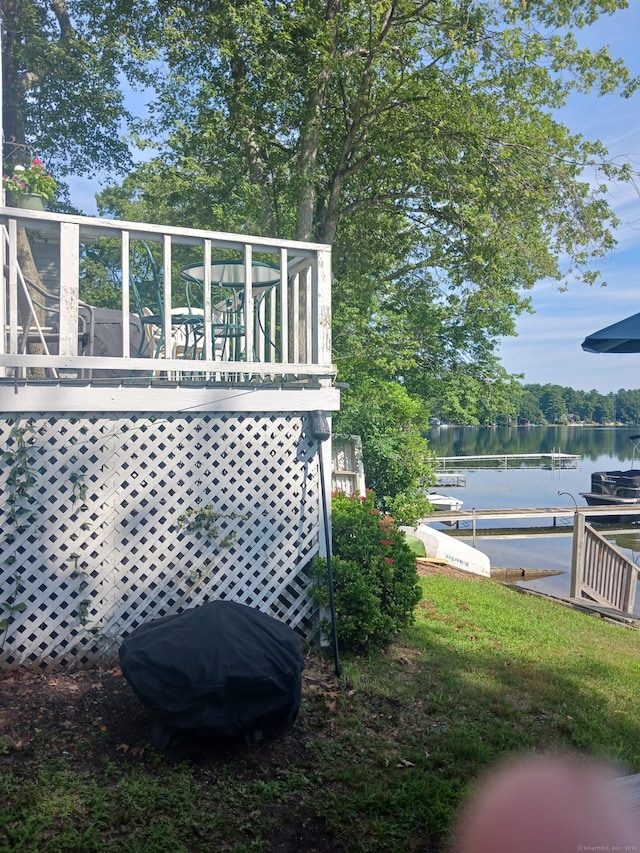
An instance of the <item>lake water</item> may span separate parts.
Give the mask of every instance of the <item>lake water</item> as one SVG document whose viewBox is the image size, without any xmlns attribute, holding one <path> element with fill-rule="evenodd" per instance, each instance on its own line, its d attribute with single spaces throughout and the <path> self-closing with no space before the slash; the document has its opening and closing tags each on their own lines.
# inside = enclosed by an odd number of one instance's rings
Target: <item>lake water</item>
<svg viewBox="0 0 640 853">
<path fill-rule="evenodd" d="M 591 472 L 636 467 L 640 467 L 640 457 L 635 456 L 630 436 L 640 433 L 640 427 L 629 428 L 566 426 L 551 427 L 500 427 L 496 428 L 452 427 L 434 427 L 429 434 L 429 446 L 437 456 L 457 456 L 561 452 L 580 455 L 577 469 L 518 468 L 513 470 L 467 471 L 465 487 L 436 486 L 435 490 L 457 496 L 464 501 L 463 509 L 573 507 L 575 502 L 580 506 L 587 506 L 579 492 L 590 491 Z M 543 535 L 522 539 L 504 540 L 476 538 L 476 547 L 488 555 L 493 566 L 517 568 L 536 568 L 560 570 L 564 574 L 527 582 L 524 586 L 559 596 L 569 596 L 572 537 L 569 531 L 567 536 L 547 538 Z M 628 557 L 637 562 L 640 558 L 640 528 L 638 533 L 606 534 Z M 531 522 L 492 522 L 490 526 L 529 526 Z M 636 612 L 640 606 L 640 594 L 637 594 Z M 472 544 L 471 535 L 463 540 Z M 478 521 L 478 527 L 489 525 Z"/>
</svg>

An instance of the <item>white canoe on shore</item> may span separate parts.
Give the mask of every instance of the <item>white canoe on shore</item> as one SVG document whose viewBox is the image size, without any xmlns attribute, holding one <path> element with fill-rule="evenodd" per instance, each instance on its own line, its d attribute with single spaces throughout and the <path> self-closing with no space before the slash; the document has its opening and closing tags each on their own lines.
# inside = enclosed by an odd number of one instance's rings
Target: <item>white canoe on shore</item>
<svg viewBox="0 0 640 853">
<path fill-rule="evenodd" d="M 419 523 L 417 527 L 400 527 L 401 531 L 416 538 L 423 543 L 427 557 L 446 561 L 451 566 L 479 575 L 490 577 L 490 560 L 488 556 L 469 545 L 442 531 L 433 528 L 426 524 Z"/>
</svg>

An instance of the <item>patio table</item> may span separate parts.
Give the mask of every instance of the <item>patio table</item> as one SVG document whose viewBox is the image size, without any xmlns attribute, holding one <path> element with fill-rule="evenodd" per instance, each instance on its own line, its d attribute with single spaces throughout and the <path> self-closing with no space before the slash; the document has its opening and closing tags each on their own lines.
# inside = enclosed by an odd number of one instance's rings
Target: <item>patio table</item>
<svg viewBox="0 0 640 853">
<path fill-rule="evenodd" d="M 211 324 L 215 357 L 216 349 L 222 358 L 226 357 L 231 361 L 246 360 L 242 344 L 247 332 L 247 317 L 245 307 L 245 264 L 241 261 L 211 261 L 210 270 L 211 294 Z M 262 313 L 264 298 L 280 283 L 280 271 L 277 266 L 260 261 L 254 261 L 251 266 L 252 276 L 251 288 L 253 312 L 252 336 L 255 340 L 255 331 L 258 327 L 266 337 Z M 192 312 L 203 309 L 203 290 L 205 279 L 205 266 L 202 262 L 186 265 L 180 272 L 180 276 L 186 283 L 187 302 Z M 201 332 L 204 337 L 204 323 Z"/>
</svg>

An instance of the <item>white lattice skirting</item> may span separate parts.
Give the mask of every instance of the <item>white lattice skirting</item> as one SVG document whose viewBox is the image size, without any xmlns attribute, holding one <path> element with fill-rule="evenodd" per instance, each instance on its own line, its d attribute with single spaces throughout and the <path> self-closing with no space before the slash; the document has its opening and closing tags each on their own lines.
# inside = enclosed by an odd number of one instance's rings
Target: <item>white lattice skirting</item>
<svg viewBox="0 0 640 853">
<path fill-rule="evenodd" d="M 172 413 L 152 416 L 129 413 L 0 415 L 0 448 L 15 453 L 15 424 L 24 427 L 31 418 L 34 429 L 23 434 L 28 447 L 28 467 L 33 479 L 20 501 L 26 510 L 15 524 L 9 517 L 11 495 L 15 495 L 15 455 L 4 455 L 0 473 L 0 619 L 10 622 L 1 635 L 0 666 L 59 667 L 82 668 L 114 659 L 122 636 L 143 622 L 217 598 L 227 598 L 256 607 L 281 619 L 310 639 L 317 630 L 317 609 L 307 593 L 307 566 L 318 550 L 320 520 L 317 445 L 305 433 L 304 415 Z M 207 507 L 219 515 L 213 532 L 184 529 L 178 520 L 187 510 Z"/>
</svg>

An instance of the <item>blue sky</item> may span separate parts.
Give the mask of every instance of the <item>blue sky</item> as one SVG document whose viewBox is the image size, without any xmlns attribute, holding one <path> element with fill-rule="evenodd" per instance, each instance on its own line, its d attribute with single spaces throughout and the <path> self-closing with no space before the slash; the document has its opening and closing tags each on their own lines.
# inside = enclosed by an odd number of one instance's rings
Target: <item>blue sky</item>
<svg viewBox="0 0 640 853">
<path fill-rule="evenodd" d="M 518 318 L 518 338 L 505 339 L 499 350 L 505 369 L 512 373 L 524 374 L 524 381 L 532 383 L 553 383 L 585 390 L 595 389 L 603 393 L 624 388 L 640 388 L 640 354 L 614 355 L 584 353 L 580 346 L 585 337 L 596 330 L 640 311 L 640 195 L 632 186 L 610 186 L 608 200 L 621 222 L 616 233 L 618 245 L 611 255 L 601 260 L 598 266 L 607 282 L 607 287 L 572 284 L 567 292 L 560 292 L 556 282 L 541 282 L 531 293 L 535 314 Z M 629 162 L 640 172 L 640 91 L 631 99 L 625 100 L 615 95 L 599 98 L 595 96 L 575 96 L 566 108 L 558 113 L 558 118 L 573 131 L 582 133 L 587 139 L 600 139 L 608 148 L 611 156 L 622 162 Z M 594 47 L 608 45 L 613 56 L 623 58 L 633 74 L 640 74 L 640 53 L 637 35 L 640 31 L 640 0 L 630 0 L 630 8 L 602 18 L 593 26 L 578 33 L 581 43 Z M 73 179 L 70 183 L 73 202 L 89 214 L 95 213 L 96 180 Z"/>
<path fill-rule="evenodd" d="M 572 284 L 567 292 L 559 292 L 557 282 L 542 282 L 531 291 L 535 314 L 521 317 L 518 321 L 518 337 L 505 340 L 500 350 L 502 361 L 508 372 L 524 374 L 524 381 L 531 383 L 552 383 L 584 390 L 595 389 L 604 393 L 624 388 L 631 389 L 640 388 L 640 354 L 585 354 L 580 345 L 588 334 L 640 311 L 640 195 L 632 186 L 613 186 L 609 188 L 608 200 L 621 222 L 615 235 L 619 245 L 597 265 L 607 283 L 607 287 Z M 608 148 L 611 156 L 622 162 L 629 162 L 640 173 L 640 90 L 633 98 L 626 100 L 616 96 L 576 96 L 558 115 L 560 122 L 589 139 L 600 139 Z M 612 56 L 623 58 L 634 75 L 640 74 L 640 56 L 638 37 L 640 30 L 640 1 L 630 0 L 630 8 L 602 18 L 588 30 L 578 34 L 585 46 L 608 45 Z"/>
</svg>

